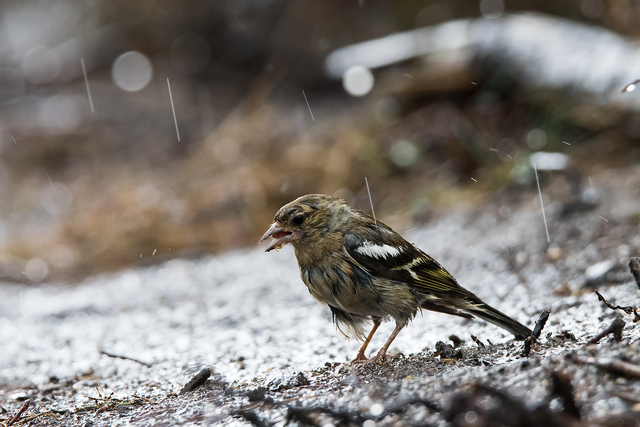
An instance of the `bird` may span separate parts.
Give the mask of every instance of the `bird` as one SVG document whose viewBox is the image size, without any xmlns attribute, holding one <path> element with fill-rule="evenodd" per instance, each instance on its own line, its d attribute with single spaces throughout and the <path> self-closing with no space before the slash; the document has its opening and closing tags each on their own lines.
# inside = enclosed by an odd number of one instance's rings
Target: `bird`
<svg viewBox="0 0 640 427">
<path fill-rule="evenodd" d="M 356 356 L 351 362 L 355 364 L 384 362 L 390 345 L 402 329 L 423 309 L 468 318 L 479 317 L 512 333 L 517 340 L 524 340 L 533 333 L 529 328 L 487 304 L 474 294 L 461 286 L 453 276 L 436 260 L 406 240 L 384 223 L 350 206 L 342 199 L 322 194 L 307 194 L 281 207 L 275 215 L 274 221 L 259 241 L 272 239 L 266 251 L 278 250 L 288 244 L 292 244 L 300 271 L 300 276 L 313 298 L 330 308 L 333 321 L 343 335 L 364 341 Z M 381 322 L 386 320 L 395 320 L 395 328 L 388 339 L 373 358 L 367 359 L 365 352 Z M 372 322 L 374 326 L 365 337 L 367 326 Z"/>
</svg>

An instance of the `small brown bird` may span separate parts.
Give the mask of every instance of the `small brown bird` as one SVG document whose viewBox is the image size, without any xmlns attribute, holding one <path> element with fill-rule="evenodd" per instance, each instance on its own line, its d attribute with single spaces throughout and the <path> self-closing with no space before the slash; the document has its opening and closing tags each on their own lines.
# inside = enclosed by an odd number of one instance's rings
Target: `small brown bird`
<svg viewBox="0 0 640 427">
<path fill-rule="evenodd" d="M 397 325 L 388 340 L 371 361 L 378 363 L 383 360 L 389 347 L 402 328 L 415 316 L 418 310 L 423 309 L 469 318 L 476 316 L 505 329 L 521 340 L 531 335 L 531 330 L 517 321 L 486 304 L 471 292 L 461 287 L 453 276 L 431 257 L 407 241 L 385 224 L 349 206 L 343 200 L 320 194 L 313 194 L 300 197 L 279 209 L 274 218 L 274 222 L 260 240 L 273 239 L 266 252 L 281 248 L 289 242 L 293 245 L 303 281 L 316 300 L 329 306 L 338 329 L 345 335 L 365 341 L 352 363 L 367 362 L 365 351 L 382 320 L 392 318 Z M 373 328 L 365 338 L 365 325 L 373 321 Z"/>
</svg>

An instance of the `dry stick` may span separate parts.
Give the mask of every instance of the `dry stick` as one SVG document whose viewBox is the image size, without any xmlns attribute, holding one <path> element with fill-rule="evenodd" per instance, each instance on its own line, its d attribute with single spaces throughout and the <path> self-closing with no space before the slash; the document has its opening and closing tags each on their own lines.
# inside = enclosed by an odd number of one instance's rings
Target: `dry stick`
<svg viewBox="0 0 640 427">
<path fill-rule="evenodd" d="M 524 340 L 524 345 L 523 349 L 522 356 L 528 357 L 530 354 L 532 346 L 539 338 L 544 327 L 548 319 L 550 314 L 550 310 L 544 310 L 540 315 L 538 320 L 536 323 L 531 335 Z"/>
<path fill-rule="evenodd" d="M 574 354 L 572 359 L 575 363 L 587 365 L 592 365 L 612 373 L 640 378 L 640 367 L 636 365 L 616 359 L 603 359 L 599 360 L 594 358 L 583 358 Z"/>
<path fill-rule="evenodd" d="M 595 344 L 599 342 L 603 338 L 610 334 L 613 334 L 615 340 L 619 342 L 622 338 L 622 331 L 626 323 L 620 317 L 616 317 L 612 323 L 606 328 L 587 342 L 589 344 Z"/>
<path fill-rule="evenodd" d="M 125 360 L 130 360 L 141 364 L 147 367 L 152 367 L 152 364 L 145 362 L 141 361 L 137 359 L 126 356 L 113 354 L 108 352 L 104 350 L 100 350 L 100 353 L 109 357 L 122 359 Z"/>
<path fill-rule="evenodd" d="M 539 338 L 544 327 L 548 319 L 550 314 L 550 310 L 544 310 L 540 315 L 538 320 L 535 325 L 532 335 L 535 340 L 539 339 Z"/>
<path fill-rule="evenodd" d="M 9 427 L 14 424 L 27 409 L 29 406 L 31 401 L 30 400 L 26 400 L 16 415 L 8 422 L 7 427 Z"/>
<path fill-rule="evenodd" d="M 575 400 L 573 387 L 571 383 L 571 378 L 567 375 L 565 375 L 555 370 L 552 374 L 552 394 L 562 399 L 564 409 L 563 412 L 570 416 L 579 420 L 580 418 L 580 410 Z"/>
<path fill-rule="evenodd" d="M 207 380 L 211 375 L 211 368 L 205 368 L 191 378 L 184 386 L 179 393 L 180 396 L 188 392 L 192 391 L 201 386 L 205 384 Z"/>
<path fill-rule="evenodd" d="M 473 335 L 471 335 L 472 340 L 480 347 L 483 348 L 487 347 L 485 345 L 480 339 Z"/>
<path fill-rule="evenodd" d="M 634 314 L 634 322 L 640 321 L 640 314 L 636 307 L 628 306 L 621 306 L 617 305 L 615 306 L 611 304 L 599 293 L 596 288 L 594 291 L 598 297 L 598 299 L 604 303 L 608 307 L 613 310 L 622 310 L 628 314 Z"/>
</svg>

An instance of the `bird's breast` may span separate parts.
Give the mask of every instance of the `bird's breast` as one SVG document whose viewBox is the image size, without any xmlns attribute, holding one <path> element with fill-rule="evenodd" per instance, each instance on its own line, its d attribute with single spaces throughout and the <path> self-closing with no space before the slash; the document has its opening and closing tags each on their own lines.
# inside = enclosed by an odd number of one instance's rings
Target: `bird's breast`
<svg viewBox="0 0 640 427">
<path fill-rule="evenodd" d="M 390 315 L 396 317 L 396 310 L 387 306 L 394 302 L 387 297 L 387 287 L 360 268 L 345 262 L 336 261 L 322 268 L 301 266 L 301 278 L 308 288 L 310 293 L 318 302 L 332 306 L 349 313 L 366 316 L 385 317 Z M 405 317 L 405 313 L 398 316 Z"/>
</svg>

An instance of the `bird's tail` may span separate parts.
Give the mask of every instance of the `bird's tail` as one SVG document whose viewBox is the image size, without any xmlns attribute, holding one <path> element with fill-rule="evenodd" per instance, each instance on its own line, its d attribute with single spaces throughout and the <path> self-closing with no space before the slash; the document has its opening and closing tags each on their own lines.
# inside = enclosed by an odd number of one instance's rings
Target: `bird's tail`
<svg viewBox="0 0 640 427">
<path fill-rule="evenodd" d="M 467 312 L 496 325 L 512 333 L 517 340 L 524 340 L 532 334 L 531 330 L 514 319 L 508 316 L 478 299 L 477 301 L 469 302 L 468 306 L 463 309 Z"/>
</svg>

